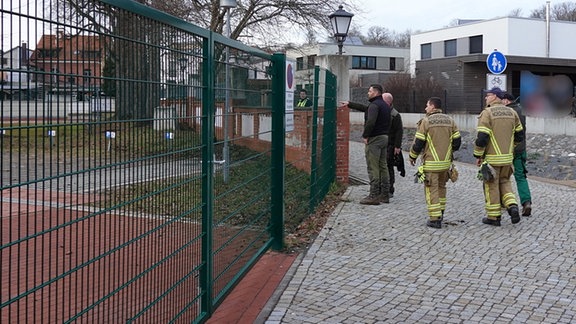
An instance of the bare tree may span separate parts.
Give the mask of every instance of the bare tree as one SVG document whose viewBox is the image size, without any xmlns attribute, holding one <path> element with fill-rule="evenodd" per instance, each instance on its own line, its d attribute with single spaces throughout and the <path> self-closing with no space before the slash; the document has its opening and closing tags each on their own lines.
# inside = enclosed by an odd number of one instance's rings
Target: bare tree
<svg viewBox="0 0 576 324">
<path fill-rule="evenodd" d="M 375 45 L 406 48 L 409 47 L 410 41 L 411 30 L 407 30 L 403 32 L 392 31 L 384 27 L 378 26 L 373 26 L 368 29 L 367 35 L 364 35 L 360 29 L 356 26 L 351 27 L 349 32 L 349 36 L 355 36 L 360 38 L 365 45 Z"/>
<path fill-rule="evenodd" d="M 522 10 L 521 8 L 518 8 L 511 10 L 508 15 L 510 17 L 521 17 L 522 15 Z"/>
<path fill-rule="evenodd" d="M 368 29 L 366 45 L 377 45 L 390 46 L 393 42 L 390 30 L 384 27 L 378 26 L 373 26 Z"/>
<path fill-rule="evenodd" d="M 231 31 L 230 38 L 237 39 L 244 37 L 257 38 L 259 43 L 269 43 L 271 39 L 276 42 L 282 41 L 287 34 L 285 29 L 289 28 L 304 35 L 310 30 L 318 30 L 319 26 L 330 33 L 331 29 L 328 16 L 336 10 L 342 2 L 333 0 L 237 0 L 237 7 L 231 10 Z M 207 28 L 221 34 L 225 28 L 226 18 L 226 11 L 220 7 L 220 0 L 180 0 L 188 10 L 185 14 L 178 16 L 201 27 Z M 349 4 L 344 10 L 351 12 L 357 11 L 357 7 Z"/>
<path fill-rule="evenodd" d="M 568 21 L 576 21 L 576 2 L 562 2 L 552 6 L 550 12 L 551 19 L 555 20 Z M 546 19 L 546 5 L 542 5 L 539 9 L 535 9 L 531 11 L 530 17 L 535 18 Z"/>
<path fill-rule="evenodd" d="M 119 118 L 128 119 L 149 119 L 159 100 L 159 89 L 162 54 L 160 48 L 168 46 L 182 51 L 183 41 L 189 37 L 173 29 L 169 30 L 131 13 L 113 8 L 96 1 L 64 0 L 55 2 L 55 7 L 51 8 L 51 16 L 57 16 L 67 25 L 77 25 L 79 30 L 96 32 L 116 36 L 106 40 L 105 59 L 113 69 L 106 70 L 116 82 L 114 87 L 117 97 L 116 111 Z M 312 30 L 318 30 L 318 25 L 329 31 L 330 25 L 328 15 L 335 11 L 341 3 L 335 0 L 238 0 L 236 8 L 230 11 L 231 24 L 232 28 L 230 38 L 237 39 L 246 36 L 260 37 L 262 48 L 273 48 L 275 42 L 281 41 L 289 26 L 301 32 L 310 42 L 314 41 Z M 161 10 L 195 24 L 222 34 L 225 28 L 227 11 L 220 7 L 220 0 L 135 0 L 142 4 Z M 146 82 L 128 82 L 122 80 L 146 80 Z M 354 11 L 355 7 L 351 6 L 345 10 Z"/>
<path fill-rule="evenodd" d="M 383 85 L 386 90 L 394 95 L 394 106 L 401 112 L 408 113 L 423 112 L 426 100 L 430 97 L 433 96 L 443 97 L 445 87 L 443 84 L 433 79 L 424 77 L 418 78 L 412 78 L 409 73 L 398 73 L 386 79 Z"/>
<path fill-rule="evenodd" d="M 410 37 L 413 32 L 409 29 L 403 32 L 393 32 L 393 34 L 394 46 L 404 48 L 409 48 L 410 46 Z"/>
</svg>

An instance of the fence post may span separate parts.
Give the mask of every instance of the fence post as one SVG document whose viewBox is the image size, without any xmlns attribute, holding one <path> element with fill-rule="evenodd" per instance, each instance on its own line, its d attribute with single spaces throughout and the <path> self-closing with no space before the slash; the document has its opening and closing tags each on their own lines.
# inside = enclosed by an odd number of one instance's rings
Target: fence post
<svg viewBox="0 0 576 324">
<path fill-rule="evenodd" d="M 277 250 L 281 250 L 284 246 L 284 203 L 285 181 L 285 103 L 286 87 L 285 83 L 286 75 L 286 59 L 285 54 L 277 53 L 272 55 L 272 120 L 271 167 L 271 225 L 270 232 L 272 239 L 272 249 Z"/>
<path fill-rule="evenodd" d="M 206 234 L 202 236 L 202 266 L 200 272 L 200 284 L 204 293 L 201 302 L 201 309 L 208 314 L 212 314 L 214 309 L 213 304 L 213 270 L 214 266 L 213 255 L 213 196 L 214 188 L 213 179 L 214 175 L 213 171 L 214 139 L 215 108 L 214 71 L 214 41 L 211 36 L 209 39 L 204 39 L 203 50 L 206 54 L 202 72 L 203 77 L 202 112 L 201 133 L 203 146 L 202 147 L 202 199 L 203 203 L 202 212 L 202 231 Z"/>
</svg>

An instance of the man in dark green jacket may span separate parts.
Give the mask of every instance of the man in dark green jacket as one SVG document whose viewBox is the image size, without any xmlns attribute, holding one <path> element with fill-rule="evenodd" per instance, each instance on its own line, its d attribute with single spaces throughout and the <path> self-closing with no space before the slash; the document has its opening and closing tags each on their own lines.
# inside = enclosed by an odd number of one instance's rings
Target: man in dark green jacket
<svg viewBox="0 0 576 324">
<path fill-rule="evenodd" d="M 403 125 L 401 116 L 397 110 L 393 107 L 393 98 L 392 94 L 387 92 L 382 95 L 383 99 L 391 108 L 391 121 L 388 139 L 387 159 L 390 181 L 390 189 L 389 187 L 390 197 L 393 197 L 394 192 L 395 174 L 394 168 L 395 166 L 403 178 L 405 175 L 405 170 L 404 161 L 402 153 Z"/>
<path fill-rule="evenodd" d="M 514 172 L 513 174 L 516 181 L 517 188 L 521 203 L 523 208 L 522 213 L 523 216 L 530 216 L 532 208 L 532 200 L 528 182 L 526 175 L 528 172 L 526 168 L 526 161 L 527 157 L 526 148 L 526 135 L 524 139 L 514 147 L 514 155 L 513 160 Z M 526 117 L 520 104 L 516 101 L 514 96 L 508 93 L 503 93 L 502 103 L 507 106 L 514 109 L 519 117 L 525 133 L 526 133 Z"/>
</svg>

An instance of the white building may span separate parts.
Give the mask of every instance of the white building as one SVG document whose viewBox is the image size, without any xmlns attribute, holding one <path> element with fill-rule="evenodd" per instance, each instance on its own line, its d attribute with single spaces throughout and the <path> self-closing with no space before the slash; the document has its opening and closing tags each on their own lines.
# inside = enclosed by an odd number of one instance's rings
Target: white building
<svg viewBox="0 0 576 324">
<path fill-rule="evenodd" d="M 482 89 L 497 86 L 520 97 L 529 114 L 567 113 L 572 104 L 576 79 L 576 44 L 572 41 L 576 32 L 576 23 L 563 21 L 548 21 L 540 19 L 513 17 L 503 17 L 488 20 L 476 21 L 452 27 L 415 34 L 411 36 L 410 57 L 409 69 L 413 76 L 421 78 L 432 78 L 443 83 L 447 90 L 446 103 L 448 110 L 473 112 L 481 110 L 483 103 Z M 505 55 L 507 60 L 507 67 L 503 73 L 494 75 L 489 72 L 486 62 L 488 55 L 496 50 Z"/>
<path fill-rule="evenodd" d="M 349 78 L 351 86 L 366 87 L 371 83 L 380 82 L 388 75 L 404 72 L 408 71 L 409 54 L 410 50 L 407 48 L 363 45 L 359 40 L 353 38 L 344 42 L 343 51 L 342 55 L 349 58 L 347 64 L 349 71 Z M 338 45 L 335 43 L 319 43 L 314 45 L 300 47 L 300 48 L 288 50 L 286 53 L 287 58 L 296 61 L 296 74 L 295 76 L 298 88 L 301 88 L 313 81 L 313 71 L 315 64 L 330 71 L 333 57 L 338 56 Z"/>
<path fill-rule="evenodd" d="M 0 75 L 0 83 L 2 83 L 2 90 L 0 93 L 0 99 L 3 100 L 7 98 L 24 99 L 36 98 L 38 95 L 37 86 L 36 82 L 32 82 L 31 72 L 33 69 L 30 65 L 30 58 L 33 51 L 28 48 L 26 43 L 22 43 L 22 45 L 1 53 L 1 63 L 3 72 Z"/>
</svg>

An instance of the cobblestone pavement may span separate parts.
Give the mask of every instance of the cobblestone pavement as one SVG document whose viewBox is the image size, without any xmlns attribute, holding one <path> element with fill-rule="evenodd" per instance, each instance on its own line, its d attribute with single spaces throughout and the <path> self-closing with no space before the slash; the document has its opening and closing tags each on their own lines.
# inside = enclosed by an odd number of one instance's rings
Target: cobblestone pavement
<svg viewBox="0 0 576 324">
<path fill-rule="evenodd" d="M 415 168 L 407 164 L 407 177 L 397 177 L 396 192 L 390 203 L 377 206 L 359 205 L 360 199 L 368 194 L 368 185 L 350 186 L 341 203 L 299 264 L 295 264 L 290 281 L 265 323 L 498 323 L 572 323 L 576 321 L 576 264 L 573 257 L 576 246 L 576 205 L 574 201 L 576 188 L 530 180 L 531 189 L 535 198 L 532 217 L 523 217 L 519 224 L 512 225 L 504 212 L 502 227 L 492 227 L 481 223 L 484 212 L 481 182 L 476 179 L 476 169 L 473 165 L 458 163 L 460 177 L 457 182 L 448 184 L 447 207 L 443 229 L 426 228 L 426 209 L 422 185 L 413 182 Z M 351 142 L 351 174 L 367 179 L 362 144 Z"/>
</svg>

